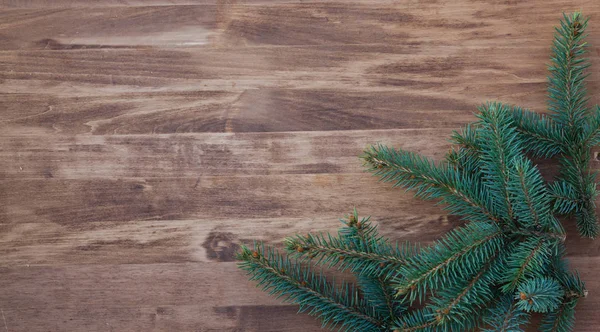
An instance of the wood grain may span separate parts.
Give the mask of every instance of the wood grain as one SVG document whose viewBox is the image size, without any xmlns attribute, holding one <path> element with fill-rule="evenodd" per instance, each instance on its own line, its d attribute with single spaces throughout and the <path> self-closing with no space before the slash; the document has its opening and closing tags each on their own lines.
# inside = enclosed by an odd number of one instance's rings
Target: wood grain
<svg viewBox="0 0 600 332">
<path fill-rule="evenodd" d="M 357 157 L 368 144 L 380 142 L 420 153 L 439 161 L 450 146 L 446 140 L 451 131 L 474 119 L 472 112 L 486 100 L 499 100 L 545 111 L 546 70 L 553 28 L 563 11 L 582 10 L 591 17 L 588 55 L 594 68 L 600 67 L 600 5 L 597 1 L 393 0 L 265 0 L 229 1 L 0 0 L 0 302 L 0 331 L 316 331 L 320 323 L 256 289 L 235 266 L 234 255 L 240 244 L 261 240 L 278 246 L 289 234 L 336 230 L 339 218 L 356 206 L 361 214 L 373 216 L 386 236 L 399 241 L 430 242 L 462 222 L 430 202 L 422 202 L 365 174 Z M 578 239 L 572 221 L 566 220 L 570 259 L 586 281 L 591 295 L 578 306 L 576 331 L 598 331 L 600 322 L 595 311 L 600 304 L 600 242 Z M 590 102 L 599 103 L 600 77 L 594 69 L 589 76 Z M 556 173 L 555 161 L 537 161 L 549 179 Z M 600 161 L 595 157 L 591 167 L 600 170 Z"/>
</svg>

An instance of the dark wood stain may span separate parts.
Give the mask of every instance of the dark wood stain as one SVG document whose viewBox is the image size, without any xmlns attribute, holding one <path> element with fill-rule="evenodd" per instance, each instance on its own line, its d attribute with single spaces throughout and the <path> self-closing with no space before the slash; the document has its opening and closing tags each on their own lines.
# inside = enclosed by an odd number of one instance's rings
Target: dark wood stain
<svg viewBox="0 0 600 332">
<path fill-rule="evenodd" d="M 0 330 L 20 331 L 318 331 L 320 323 L 256 289 L 236 267 L 234 256 L 240 245 L 259 240 L 281 248 L 283 238 L 291 234 L 337 230 L 339 218 L 356 206 L 362 215 L 372 215 L 384 235 L 396 240 L 429 243 L 463 222 L 458 217 L 446 214 L 441 208 L 383 184 L 363 171 L 358 156 L 367 145 L 378 141 L 441 159 L 449 147 L 447 139 L 452 130 L 474 119 L 475 106 L 488 100 L 501 100 L 541 111 L 546 108 L 546 72 L 553 29 L 563 11 L 581 9 L 591 17 L 589 43 L 593 68 L 600 68 L 600 3 L 594 0 L 503 1 L 435 0 L 420 1 L 356 0 L 347 1 L 255 0 L 148 1 L 8 0 L 0 4 L 0 258 Z M 591 294 L 577 308 L 576 331 L 598 331 L 600 241 L 578 239 L 573 220 L 565 220 L 569 257 L 586 282 Z M 594 69 L 589 77 L 590 102 L 599 103 L 600 78 Z M 538 164 L 549 180 L 556 174 L 556 161 L 539 160 Z M 600 169 L 597 152 L 591 168 Z"/>
</svg>

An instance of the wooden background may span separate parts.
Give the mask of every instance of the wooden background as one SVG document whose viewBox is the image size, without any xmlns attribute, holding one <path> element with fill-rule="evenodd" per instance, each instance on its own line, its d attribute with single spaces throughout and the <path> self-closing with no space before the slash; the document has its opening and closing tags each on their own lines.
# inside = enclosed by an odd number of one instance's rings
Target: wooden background
<svg viewBox="0 0 600 332">
<path fill-rule="evenodd" d="M 362 215 L 372 215 L 385 234 L 395 239 L 429 242 L 460 223 L 430 202 L 421 202 L 398 190 L 393 190 L 362 171 L 357 155 L 370 143 L 380 141 L 440 159 L 448 148 L 447 135 L 473 118 L 474 107 L 487 100 L 500 100 L 543 111 L 545 106 L 546 72 L 553 29 L 563 11 L 583 10 L 590 17 L 590 56 L 594 67 L 589 81 L 592 103 L 600 102 L 600 2 L 593 0 L 571 1 L 363 0 L 317 1 L 287 0 L 172 0 L 1 0 L 0 19 L 0 331 L 318 331 L 319 323 L 257 290 L 236 267 L 233 256 L 240 243 L 262 240 L 277 244 L 290 233 L 337 229 L 338 219 L 356 205 Z M 600 241 L 580 240 L 569 223 L 569 254 L 586 281 L 591 294 L 578 307 L 576 331 L 600 331 Z"/>
</svg>

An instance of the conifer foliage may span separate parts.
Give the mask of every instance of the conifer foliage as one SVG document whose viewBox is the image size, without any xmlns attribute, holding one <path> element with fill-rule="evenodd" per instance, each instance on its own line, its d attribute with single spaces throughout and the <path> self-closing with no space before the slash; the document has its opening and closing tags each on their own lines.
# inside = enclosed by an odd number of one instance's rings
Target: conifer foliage
<svg viewBox="0 0 600 332">
<path fill-rule="evenodd" d="M 542 115 L 517 107 L 495 102 L 480 106 L 477 121 L 451 136 L 455 147 L 439 164 L 417 154 L 381 145 L 370 146 L 362 157 L 368 169 L 383 181 L 412 191 L 421 199 L 441 201 L 448 213 L 461 216 L 466 222 L 430 246 L 422 248 L 411 244 L 395 244 L 378 234 L 377 227 L 367 218 L 360 218 L 356 210 L 342 220 L 344 224 L 337 235 L 323 234 L 296 235 L 285 240 L 286 256 L 259 242 L 252 248 L 243 246 L 239 254 L 240 266 L 266 290 L 299 305 L 301 310 L 321 318 L 325 326 L 347 331 L 521 331 L 528 323 L 531 312 L 544 315 L 539 328 L 543 331 L 570 331 L 573 325 L 576 302 L 587 294 L 578 274 L 569 271 L 565 258 L 565 232 L 557 216 L 570 216 L 582 236 L 595 237 L 598 233 L 594 204 L 596 193 L 595 175 L 588 168 L 591 146 L 600 143 L 600 108 L 588 109 L 584 79 L 588 63 L 584 57 L 587 19 L 576 13 L 564 17 L 556 31 L 552 52 L 549 82 L 549 115 Z M 561 172 L 555 181 L 547 183 L 527 154 L 532 157 L 559 157 Z M 356 284 L 340 283 L 327 279 L 319 270 L 324 267 L 348 271 L 356 276 Z"/>
</svg>

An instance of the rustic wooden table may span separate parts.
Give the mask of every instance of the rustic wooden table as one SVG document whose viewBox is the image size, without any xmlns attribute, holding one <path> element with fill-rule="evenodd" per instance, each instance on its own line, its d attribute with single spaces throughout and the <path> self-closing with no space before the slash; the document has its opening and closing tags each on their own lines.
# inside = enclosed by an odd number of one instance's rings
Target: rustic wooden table
<svg viewBox="0 0 600 332">
<path fill-rule="evenodd" d="M 600 102 L 600 1 L 359 0 L 325 1 L 279 0 L 218 1 L 204 0 L 0 0 L 0 331 L 318 331 L 319 323 L 257 290 L 236 267 L 233 256 L 240 243 L 262 240 L 277 244 L 290 233 L 337 229 L 338 218 L 356 206 L 362 214 L 371 214 L 385 235 L 401 240 L 429 242 L 460 223 L 437 207 L 380 183 L 363 171 L 357 156 L 367 144 L 379 141 L 439 158 L 448 150 L 447 135 L 473 118 L 474 107 L 487 100 L 501 100 L 543 111 L 552 31 L 562 12 L 581 9 L 591 17 L 590 32 L 592 71 L 589 81 L 592 103 Z M 600 241 L 580 240 L 569 222 L 568 255 L 587 283 L 591 295 L 578 307 L 576 331 L 600 331 Z M 551 173 L 553 165 L 543 162 L 542 167 Z"/>
</svg>

